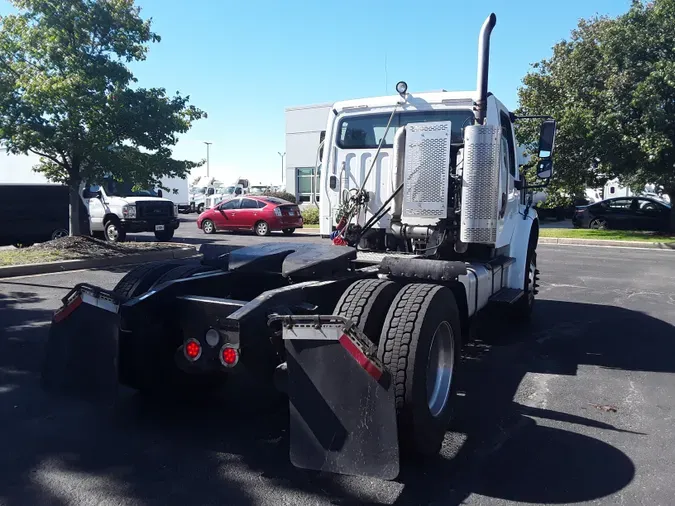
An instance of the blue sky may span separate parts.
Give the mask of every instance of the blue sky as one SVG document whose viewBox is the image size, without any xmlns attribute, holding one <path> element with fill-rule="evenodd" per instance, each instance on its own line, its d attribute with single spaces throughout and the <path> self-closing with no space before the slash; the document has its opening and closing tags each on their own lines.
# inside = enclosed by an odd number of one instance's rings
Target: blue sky
<svg viewBox="0 0 675 506">
<path fill-rule="evenodd" d="M 475 88 L 476 46 L 479 27 L 490 12 L 495 12 L 498 20 L 493 34 L 489 89 L 511 108 L 517 106 L 517 89 L 530 64 L 550 56 L 552 45 L 569 35 L 579 19 L 599 14 L 616 15 L 626 11 L 631 0 L 568 0 L 561 2 L 544 2 L 540 0 L 487 0 L 483 1 L 425 0 L 416 2 L 400 0 L 283 1 L 261 0 L 137 0 L 144 18 L 153 18 L 153 29 L 163 37 L 161 43 L 152 46 L 146 61 L 133 66 L 141 86 L 156 86 L 190 95 L 192 103 L 208 112 L 209 118 L 196 123 L 191 131 L 183 137 L 173 153 L 178 157 L 197 160 L 205 157 L 205 141 L 211 141 L 211 173 L 226 180 L 245 175 L 254 182 L 279 183 L 280 161 L 277 151 L 284 152 L 284 107 L 390 94 L 397 80 L 407 80 L 411 92 L 442 89 L 463 90 Z M 0 15 L 9 12 L 7 0 L 0 0 Z"/>
</svg>

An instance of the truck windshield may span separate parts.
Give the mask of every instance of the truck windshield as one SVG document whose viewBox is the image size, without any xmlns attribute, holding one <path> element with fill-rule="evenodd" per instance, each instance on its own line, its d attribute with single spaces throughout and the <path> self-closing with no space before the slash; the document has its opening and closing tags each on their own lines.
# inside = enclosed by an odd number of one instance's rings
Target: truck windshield
<svg viewBox="0 0 675 506">
<path fill-rule="evenodd" d="M 134 189 L 132 184 L 124 182 L 120 182 L 112 180 L 107 180 L 105 186 L 106 195 L 107 194 L 111 196 L 124 197 L 144 196 L 153 197 L 157 197 L 157 193 L 153 190 L 141 189 Z"/>
<path fill-rule="evenodd" d="M 376 149 L 384 134 L 390 117 L 390 113 L 347 116 L 341 120 L 338 129 L 338 147 L 350 149 Z M 474 116 L 471 110 L 434 110 L 430 111 L 402 112 L 395 115 L 384 143 L 382 147 L 392 147 L 395 133 L 397 129 L 410 123 L 437 121 L 451 121 L 452 125 L 451 140 L 452 144 L 461 144 L 463 140 L 463 127 L 471 123 Z"/>
</svg>

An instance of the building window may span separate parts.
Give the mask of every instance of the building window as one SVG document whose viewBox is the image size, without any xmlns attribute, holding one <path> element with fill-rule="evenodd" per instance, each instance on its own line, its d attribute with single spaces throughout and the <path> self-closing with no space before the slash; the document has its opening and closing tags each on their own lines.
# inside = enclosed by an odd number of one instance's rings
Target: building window
<svg viewBox="0 0 675 506">
<path fill-rule="evenodd" d="M 319 187 L 321 167 L 316 169 L 316 175 L 314 178 L 314 185 L 312 185 L 312 175 L 315 170 L 314 168 L 296 168 L 297 186 L 297 197 L 298 203 L 304 203 L 319 202 Z M 314 200 L 311 198 L 314 192 Z"/>
</svg>

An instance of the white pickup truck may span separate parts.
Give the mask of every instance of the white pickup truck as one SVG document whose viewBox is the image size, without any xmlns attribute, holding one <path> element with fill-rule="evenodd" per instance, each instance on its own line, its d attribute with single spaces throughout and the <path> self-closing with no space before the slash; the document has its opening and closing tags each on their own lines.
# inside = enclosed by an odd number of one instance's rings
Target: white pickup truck
<svg viewBox="0 0 675 506">
<path fill-rule="evenodd" d="M 103 185 L 92 184 L 88 185 L 83 185 L 81 195 L 90 216 L 90 230 L 93 235 L 103 235 L 107 241 L 114 242 L 124 241 L 127 233 L 153 232 L 158 241 L 170 241 L 173 237 L 175 230 L 179 227 L 178 206 L 168 199 L 162 197 L 162 190 L 136 190 L 129 184 L 106 179 Z"/>
</svg>

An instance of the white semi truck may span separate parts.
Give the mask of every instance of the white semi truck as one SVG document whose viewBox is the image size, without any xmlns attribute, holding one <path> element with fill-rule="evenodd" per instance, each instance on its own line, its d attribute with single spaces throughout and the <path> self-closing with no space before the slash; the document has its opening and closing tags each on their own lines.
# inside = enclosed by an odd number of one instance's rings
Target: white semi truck
<svg viewBox="0 0 675 506">
<path fill-rule="evenodd" d="M 196 212 L 201 214 L 204 210 L 212 207 L 226 198 L 233 197 L 249 193 L 249 181 L 246 179 L 238 178 L 234 184 L 227 185 L 212 178 L 205 181 L 202 177 L 196 185 L 191 188 L 189 208 L 191 212 Z"/>
<path fill-rule="evenodd" d="M 470 336 L 470 327 L 496 305 L 518 319 L 527 319 L 534 307 L 538 279 L 537 252 L 539 225 L 528 188 L 517 168 L 514 123 L 542 119 L 537 173 L 544 181 L 551 177 L 555 122 L 549 117 L 517 117 L 488 91 L 489 40 L 497 17 L 490 15 L 480 33 L 477 87 L 476 91 L 412 94 L 401 81 L 396 95 L 335 104 L 327 125 L 322 161 L 321 220 L 336 244 L 278 242 L 232 250 L 224 246 L 204 244 L 202 265 L 169 262 L 142 266 L 129 272 L 112 291 L 80 284 L 67 294 L 51 325 L 42 383 L 48 390 L 102 399 L 116 396 L 118 383 L 146 392 L 203 393 L 221 385 L 234 372 L 250 373 L 275 384 L 289 398 L 290 460 L 300 468 L 393 479 L 399 474 L 401 455 L 434 456 L 440 449 L 453 412 L 461 346 Z M 96 340 L 89 333 L 95 321 Z"/>
</svg>

